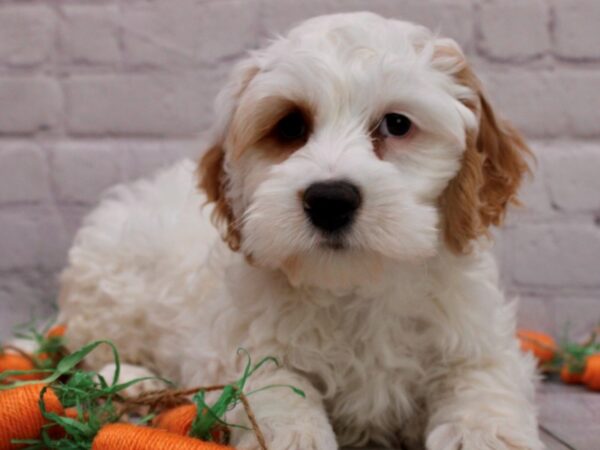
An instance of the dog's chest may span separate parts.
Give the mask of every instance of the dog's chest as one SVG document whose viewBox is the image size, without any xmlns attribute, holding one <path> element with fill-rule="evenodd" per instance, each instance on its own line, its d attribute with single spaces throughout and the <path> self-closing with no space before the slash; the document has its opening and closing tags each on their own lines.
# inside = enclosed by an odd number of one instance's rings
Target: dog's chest
<svg viewBox="0 0 600 450">
<path fill-rule="evenodd" d="M 291 343 L 288 362 L 297 370 L 307 375 L 323 394 L 328 409 L 333 420 L 343 428 L 352 424 L 368 428 L 374 423 L 386 423 L 391 419 L 398 425 L 409 419 L 414 413 L 420 402 L 420 382 L 423 378 L 424 370 L 422 356 L 427 350 L 424 335 L 428 328 L 427 322 L 416 313 L 391 311 L 381 305 L 347 305 L 338 311 L 322 313 L 311 332 L 306 329 L 306 336 Z"/>
</svg>

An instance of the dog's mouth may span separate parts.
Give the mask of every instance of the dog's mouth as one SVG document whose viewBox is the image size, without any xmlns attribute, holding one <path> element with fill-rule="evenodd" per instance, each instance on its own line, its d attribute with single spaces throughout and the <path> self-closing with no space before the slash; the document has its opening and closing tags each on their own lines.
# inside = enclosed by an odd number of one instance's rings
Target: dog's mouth
<svg viewBox="0 0 600 450">
<path fill-rule="evenodd" d="M 324 249 L 336 251 L 340 251 L 344 250 L 348 248 L 348 244 L 344 238 L 340 236 L 327 236 L 319 243 L 320 247 Z"/>
</svg>

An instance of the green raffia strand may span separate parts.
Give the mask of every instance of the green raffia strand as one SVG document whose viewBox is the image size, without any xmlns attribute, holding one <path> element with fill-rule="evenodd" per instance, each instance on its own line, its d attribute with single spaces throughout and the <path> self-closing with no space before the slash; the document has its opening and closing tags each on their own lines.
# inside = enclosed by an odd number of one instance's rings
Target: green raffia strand
<svg viewBox="0 0 600 450">
<path fill-rule="evenodd" d="M 43 395 L 48 386 L 41 391 L 39 402 L 41 413 L 50 422 L 43 427 L 40 440 L 16 440 L 12 442 L 27 445 L 26 450 L 56 449 L 61 450 L 89 450 L 95 436 L 103 425 L 117 421 L 120 417 L 114 404 L 114 399 L 121 391 L 138 382 L 155 377 L 147 377 L 135 379 L 125 383 L 118 384 L 121 363 L 117 349 L 111 341 L 102 340 L 93 342 L 66 356 L 60 361 L 52 375 L 43 380 L 37 380 L 32 382 L 50 384 L 64 408 L 75 407 L 78 413 L 76 419 L 66 417 L 47 411 L 43 399 Z M 99 374 L 78 369 L 77 367 L 89 353 L 102 344 L 108 345 L 112 349 L 115 366 L 115 372 L 110 384 Z M 65 432 L 64 437 L 56 439 L 50 436 L 49 429 L 57 426 L 62 427 Z M 33 383 L 26 381 L 19 381 L 6 386 L 0 385 L 0 389 L 14 388 Z M 151 415 L 140 419 L 141 424 L 152 419 Z M 166 379 L 160 379 L 170 385 L 174 385 Z M 68 380 L 62 383 L 63 377 Z"/>
<path fill-rule="evenodd" d="M 217 425 L 247 429 L 245 426 L 227 423 L 223 419 L 227 411 L 233 409 L 239 402 L 247 381 L 255 372 L 267 362 L 271 362 L 279 366 L 278 360 L 273 357 L 266 357 L 261 360 L 254 366 L 252 366 L 251 358 L 246 349 L 239 349 L 237 354 L 242 353 L 246 356 L 247 362 L 243 374 L 239 380 L 224 387 L 219 397 L 213 405 L 209 406 L 205 400 L 205 391 L 200 391 L 194 395 L 193 400 L 197 407 L 197 414 L 191 426 L 189 435 L 207 441 L 213 440 L 211 430 Z M 251 392 L 246 395 L 250 395 L 271 388 L 284 387 L 292 389 L 293 392 L 304 398 L 305 396 L 304 392 L 295 387 L 287 385 L 270 385 Z"/>
<path fill-rule="evenodd" d="M 15 337 L 25 340 L 33 341 L 36 345 L 36 350 L 31 357 L 35 364 L 36 369 L 40 370 L 40 373 L 54 369 L 56 363 L 56 359 L 61 356 L 64 348 L 64 340 L 62 336 L 47 337 L 47 335 L 54 322 L 53 319 L 48 320 L 40 327 L 36 319 L 31 319 L 29 322 L 18 325 L 12 330 Z M 0 354 L 3 352 L 0 347 Z"/>
<path fill-rule="evenodd" d="M 64 408 L 77 408 L 77 420 L 47 411 L 43 396 L 48 387 L 42 390 L 39 401 L 40 411 L 49 422 L 42 429 L 41 438 L 36 440 L 13 440 L 13 443 L 27 446 L 25 450 L 55 449 L 60 450 L 91 450 L 92 441 L 102 426 L 119 420 L 119 416 L 113 400 L 123 390 L 136 383 L 158 377 L 145 377 L 118 384 L 120 369 L 120 356 L 114 344 L 107 340 L 99 340 L 88 344 L 61 359 L 54 368 L 36 369 L 28 371 L 7 371 L 0 374 L 0 390 L 6 390 L 28 385 L 40 383 L 50 385 Z M 191 425 L 190 435 L 204 440 L 212 440 L 211 430 L 217 425 L 249 429 L 245 426 L 227 423 L 223 419 L 226 413 L 238 404 L 249 377 L 265 364 L 270 362 L 280 366 L 276 358 L 266 357 L 253 366 L 248 352 L 243 348 L 237 351 L 246 355 L 247 361 L 243 374 L 239 380 L 224 387 L 217 401 L 211 407 L 205 402 L 205 391 L 198 392 L 193 398 L 199 412 Z M 112 350 L 115 367 L 114 375 L 110 384 L 97 373 L 84 371 L 76 368 L 86 356 L 102 344 L 108 345 Z M 37 353 L 51 352 L 54 347 L 57 352 L 62 345 L 62 340 L 49 339 L 44 337 L 47 332 L 40 333 L 30 325 L 27 333 L 21 333 L 18 337 L 37 340 L 40 349 Z M 18 381 L 2 385 L 2 380 L 15 375 L 49 372 L 51 374 L 42 380 Z M 294 386 L 277 384 L 263 387 L 247 393 L 247 397 L 267 389 L 282 387 L 288 388 L 301 397 L 305 397 L 304 392 Z M 61 427 L 64 431 L 64 437 L 56 439 L 50 436 L 49 429 L 53 427 Z M 140 425 L 148 422 L 155 416 L 151 414 L 137 420 Z M 158 378 L 169 385 L 174 385 L 169 380 Z"/>
<path fill-rule="evenodd" d="M 591 338 L 588 343 L 584 344 L 574 343 L 569 340 L 569 331 L 570 325 L 567 321 L 564 326 L 559 342 L 559 346 L 560 352 L 556 352 L 554 359 L 547 366 L 554 369 L 558 372 L 565 364 L 568 368 L 570 373 L 579 374 L 583 373 L 585 369 L 587 357 L 600 352 L 600 343 L 596 332 L 593 333 Z"/>
<path fill-rule="evenodd" d="M 27 385 L 38 384 L 48 384 L 56 382 L 61 377 L 72 373 L 76 366 L 92 351 L 102 344 L 109 345 L 113 351 L 113 355 L 116 367 L 112 384 L 116 385 L 120 372 L 120 364 L 118 352 L 116 348 L 112 342 L 105 340 L 99 340 L 86 345 L 77 351 L 66 356 L 59 361 L 51 375 L 41 380 L 18 381 L 7 384 L 1 384 L 3 380 L 15 375 L 21 375 L 25 372 L 34 373 L 39 373 L 39 370 L 29 371 L 7 371 L 0 373 L 0 386 L 0 390 L 5 390 Z"/>
</svg>

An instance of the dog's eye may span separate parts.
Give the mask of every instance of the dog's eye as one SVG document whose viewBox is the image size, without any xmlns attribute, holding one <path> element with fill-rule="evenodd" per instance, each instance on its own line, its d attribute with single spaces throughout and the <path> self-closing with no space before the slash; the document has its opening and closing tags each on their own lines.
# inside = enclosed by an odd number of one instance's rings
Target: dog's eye
<svg viewBox="0 0 600 450">
<path fill-rule="evenodd" d="M 308 132 L 308 126 L 301 112 L 297 111 L 293 111 L 281 119 L 276 126 L 276 131 L 279 138 L 284 141 L 295 141 L 305 139 Z"/>
<path fill-rule="evenodd" d="M 379 125 L 378 130 L 381 135 L 387 137 L 404 137 L 412 130 L 412 122 L 408 117 L 402 114 L 394 113 L 390 113 L 385 115 Z"/>
</svg>

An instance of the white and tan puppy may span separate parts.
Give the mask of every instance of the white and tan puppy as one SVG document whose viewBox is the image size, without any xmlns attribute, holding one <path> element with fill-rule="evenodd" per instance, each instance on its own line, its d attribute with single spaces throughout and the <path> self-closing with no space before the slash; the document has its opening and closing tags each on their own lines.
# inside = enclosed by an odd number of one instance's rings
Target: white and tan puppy
<svg viewBox="0 0 600 450">
<path fill-rule="evenodd" d="M 70 264 L 62 276 L 61 318 L 68 326 L 68 338 L 73 348 L 96 338 L 112 338 L 128 363 L 138 364 L 187 385 L 203 385 L 236 379 L 242 362 L 235 351 L 242 346 L 256 358 L 267 355 L 279 357 L 283 367 L 263 370 L 252 382 L 253 386 L 291 384 L 307 392 L 306 400 L 285 389 L 268 390 L 252 397 L 252 404 L 272 450 L 332 450 L 344 445 L 361 445 L 368 442 L 434 450 L 537 450 L 543 448 L 538 436 L 534 404 L 534 362 L 520 353 L 515 337 L 515 305 L 502 294 L 487 235 L 489 226 L 500 224 L 526 170 L 527 147 L 513 128 L 496 117 L 455 41 L 436 37 L 424 27 L 367 13 L 353 13 L 312 18 L 238 64 L 218 98 L 211 144 L 198 166 L 186 160 L 150 179 L 114 189 L 87 219 L 70 253 Z M 258 448 L 252 432 L 235 432 L 233 444 L 242 449 Z M 110 361 L 109 353 L 91 356 L 97 368 Z M 234 411 L 228 420 L 243 422 L 243 414 Z"/>
</svg>

